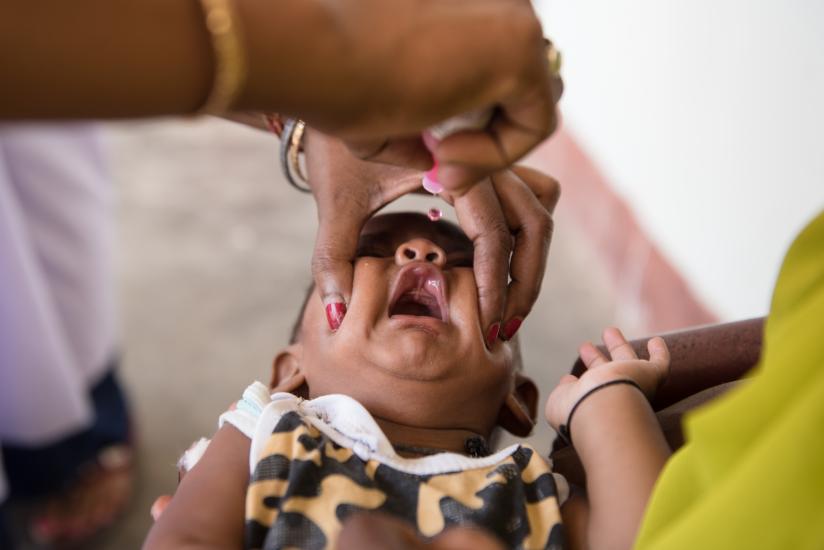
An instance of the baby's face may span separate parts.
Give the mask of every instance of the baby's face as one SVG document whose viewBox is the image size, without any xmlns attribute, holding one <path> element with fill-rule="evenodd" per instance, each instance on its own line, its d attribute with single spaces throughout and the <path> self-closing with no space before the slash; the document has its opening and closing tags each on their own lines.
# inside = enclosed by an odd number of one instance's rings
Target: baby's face
<svg viewBox="0 0 824 550">
<path fill-rule="evenodd" d="M 312 397 L 332 393 L 345 393 L 356 398 L 374 414 L 388 420 L 425 427 L 458 427 L 483 431 L 494 425 L 498 410 L 512 384 L 513 370 L 510 344 L 498 341 L 490 351 L 486 348 L 479 319 L 477 289 L 472 269 L 473 244 L 454 226 L 415 214 L 390 214 L 377 217 L 369 222 L 362 233 L 354 273 L 353 291 L 347 314 L 337 332 L 330 332 L 319 296 L 315 293 L 307 306 L 301 330 L 302 364 Z"/>
</svg>

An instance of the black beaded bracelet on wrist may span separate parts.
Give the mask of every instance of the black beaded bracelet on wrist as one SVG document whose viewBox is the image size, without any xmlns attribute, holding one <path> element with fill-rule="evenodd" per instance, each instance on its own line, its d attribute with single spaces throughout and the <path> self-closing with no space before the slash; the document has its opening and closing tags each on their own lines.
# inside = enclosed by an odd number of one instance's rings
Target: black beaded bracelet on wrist
<svg viewBox="0 0 824 550">
<path fill-rule="evenodd" d="M 570 411 L 566 423 L 560 425 L 558 429 L 558 436 L 568 445 L 573 447 L 571 436 L 571 423 L 573 416 L 577 409 L 584 400 L 601 389 L 615 385 L 623 384 L 632 386 L 638 389 L 643 395 L 643 390 L 635 381 L 628 379 L 617 379 L 602 383 L 592 388 L 577 400 Z"/>
</svg>

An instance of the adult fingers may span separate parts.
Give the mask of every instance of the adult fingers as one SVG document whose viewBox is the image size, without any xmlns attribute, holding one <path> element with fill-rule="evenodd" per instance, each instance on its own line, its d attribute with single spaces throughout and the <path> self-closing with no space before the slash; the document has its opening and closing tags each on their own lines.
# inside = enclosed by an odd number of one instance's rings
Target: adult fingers
<svg viewBox="0 0 824 550">
<path fill-rule="evenodd" d="M 505 547 L 491 533 L 484 531 L 477 527 L 471 527 L 457 526 L 448 528 L 431 542 L 431 546 L 432 550 L 464 550 L 470 548 L 474 550 L 504 550 Z"/>
<path fill-rule="evenodd" d="M 614 327 L 608 327 L 603 332 L 603 341 L 608 349 L 612 359 L 617 361 L 626 360 L 635 360 L 638 358 L 631 344 L 629 344 L 620 330 Z"/>
<path fill-rule="evenodd" d="M 408 524 L 381 512 L 373 513 L 359 512 L 348 517 L 344 522 L 337 543 L 338 548 L 345 550 L 368 548 L 379 548 L 391 550 L 415 550 L 429 547 L 417 535 Z"/>
<path fill-rule="evenodd" d="M 366 185 L 363 167 L 370 164 L 354 158 L 343 143 L 311 128 L 304 134 L 304 143 L 307 174 L 317 206 L 319 224 L 312 259 L 312 270 L 316 286 L 324 305 L 330 329 L 334 331 L 338 329 L 346 312 L 346 305 L 351 292 L 353 273 L 353 262 L 360 232 L 371 210 L 371 194 Z"/>
<path fill-rule="evenodd" d="M 536 169 L 521 165 L 515 165 L 511 169 L 530 189 L 536 198 L 551 215 L 554 211 L 559 201 L 561 194 L 561 187 L 558 181 L 552 177 Z"/>
<path fill-rule="evenodd" d="M 579 347 L 579 356 L 587 369 L 591 369 L 596 368 L 609 362 L 609 361 L 598 349 L 595 345 L 590 342 L 586 342 Z"/>
<path fill-rule="evenodd" d="M 438 163 L 437 180 L 448 189 L 459 189 L 470 185 L 482 176 L 508 167 L 521 158 L 552 133 L 558 124 L 553 96 L 551 79 L 547 75 L 543 83 L 516 100 L 500 105 L 488 126 L 483 131 L 464 131 L 449 136 L 439 142 L 434 154 Z"/>
<path fill-rule="evenodd" d="M 433 158 L 420 136 L 408 138 L 366 140 L 346 141 L 347 148 L 358 158 L 362 160 L 417 169 L 422 171 L 429 170 L 433 164 Z"/>
<path fill-rule="evenodd" d="M 474 244 L 474 271 L 478 292 L 481 323 L 488 347 L 492 347 L 499 334 L 504 306 L 510 253 L 512 248 L 512 241 L 500 203 L 491 182 L 487 181 L 473 186 L 467 193 L 454 199 L 454 207 L 461 227 Z"/>
<path fill-rule="evenodd" d="M 324 305 L 328 323 L 331 330 L 336 331 L 340 326 L 346 313 L 348 301 L 351 295 L 353 276 L 353 263 L 356 253 L 359 235 L 365 220 L 358 210 L 348 209 L 341 211 L 329 211 L 319 206 L 320 219 L 312 259 L 312 271 L 316 286 Z"/>
<path fill-rule="evenodd" d="M 503 319 L 502 337 L 505 341 L 511 339 L 517 331 L 538 297 L 545 270 L 547 257 L 551 240 L 553 225 L 551 214 L 536 197 L 528 186 L 516 175 L 509 170 L 494 175 L 491 179 L 511 233 L 514 237 L 514 248 L 509 267 L 509 282 Z"/>
</svg>

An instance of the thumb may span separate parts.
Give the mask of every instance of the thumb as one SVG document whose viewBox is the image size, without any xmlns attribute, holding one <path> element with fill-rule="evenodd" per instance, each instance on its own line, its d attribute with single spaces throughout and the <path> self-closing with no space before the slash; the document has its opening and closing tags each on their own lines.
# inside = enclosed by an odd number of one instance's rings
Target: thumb
<svg viewBox="0 0 824 550">
<path fill-rule="evenodd" d="M 315 284 L 324 306 L 330 330 L 337 331 L 344 318 L 351 295 L 353 276 L 353 264 L 356 254 L 359 234 L 365 219 L 350 210 L 342 212 L 322 212 L 313 254 L 312 269 Z"/>
</svg>

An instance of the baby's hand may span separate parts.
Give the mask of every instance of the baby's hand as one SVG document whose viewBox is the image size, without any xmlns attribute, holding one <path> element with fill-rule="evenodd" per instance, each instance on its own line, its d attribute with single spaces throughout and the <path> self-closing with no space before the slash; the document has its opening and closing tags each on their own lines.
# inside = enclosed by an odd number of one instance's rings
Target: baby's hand
<svg viewBox="0 0 824 550">
<path fill-rule="evenodd" d="M 628 380 L 637 383 L 648 399 L 652 398 L 656 390 L 666 377 L 669 371 L 670 358 L 668 349 L 663 339 L 659 337 L 652 338 L 647 344 L 650 356 L 649 360 L 638 359 L 632 347 L 617 328 L 606 328 L 603 333 L 603 341 L 608 349 L 612 360 L 608 360 L 592 343 L 588 342 L 579 347 L 579 354 L 588 370 L 579 378 L 571 375 L 565 375 L 548 397 L 545 409 L 545 417 L 556 432 L 561 425 L 566 423 L 573 407 L 588 392 L 594 388 L 614 380 Z"/>
</svg>

